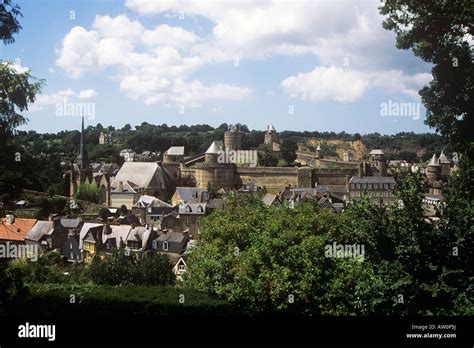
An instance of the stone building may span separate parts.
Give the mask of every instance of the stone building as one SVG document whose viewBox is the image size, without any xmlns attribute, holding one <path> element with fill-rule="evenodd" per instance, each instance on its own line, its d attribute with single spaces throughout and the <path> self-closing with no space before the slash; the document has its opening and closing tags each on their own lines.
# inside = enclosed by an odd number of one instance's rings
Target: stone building
<svg viewBox="0 0 474 348">
<path fill-rule="evenodd" d="M 278 152 L 280 149 L 280 145 L 278 135 L 273 125 L 268 125 L 266 134 L 265 135 L 264 140 L 264 144 L 269 146 L 269 148 L 273 151 Z"/>
<path fill-rule="evenodd" d="M 241 133 L 237 130 L 235 126 L 230 126 L 228 132 L 227 130 L 224 134 L 224 146 L 225 150 L 240 150 L 241 148 L 241 137 L 242 137 Z"/>
</svg>

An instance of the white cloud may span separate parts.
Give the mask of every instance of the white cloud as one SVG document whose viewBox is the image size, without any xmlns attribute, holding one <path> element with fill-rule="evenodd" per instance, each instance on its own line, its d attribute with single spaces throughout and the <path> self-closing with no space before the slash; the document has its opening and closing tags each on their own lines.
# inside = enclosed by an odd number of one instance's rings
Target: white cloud
<svg viewBox="0 0 474 348">
<path fill-rule="evenodd" d="M 199 42 L 199 37 L 193 33 L 182 28 L 162 24 L 151 30 L 147 30 L 137 21 L 131 21 L 124 14 L 116 17 L 102 16 L 96 16 L 91 31 L 81 27 L 75 27 L 65 36 L 61 47 L 58 51 L 57 65 L 64 69 L 71 78 L 79 78 L 87 72 L 94 72 L 109 68 L 114 68 L 116 72 L 115 78 L 119 81 L 120 88 L 129 97 L 136 100 L 142 100 L 147 104 L 163 103 L 167 105 L 189 104 L 191 106 L 198 106 L 202 100 L 238 100 L 251 96 L 252 90 L 248 88 L 221 84 L 206 86 L 199 81 L 190 79 L 192 74 L 205 63 L 200 56 L 189 52 L 191 47 Z"/>
<path fill-rule="evenodd" d="M 415 100 L 420 100 L 418 93 L 419 87 L 426 84 L 432 79 L 432 75 L 428 73 L 406 74 L 400 70 L 366 71 L 346 70 L 332 66 L 330 67 L 318 67 L 308 73 L 300 73 L 295 76 L 291 76 L 282 81 L 281 85 L 285 93 L 294 98 L 298 98 L 302 100 L 323 101 L 333 101 L 343 103 L 350 102 L 354 102 L 362 98 L 365 92 L 370 88 L 382 88 L 385 92 L 395 94 L 401 93 Z"/>
<path fill-rule="evenodd" d="M 199 39 L 199 37 L 193 33 L 183 29 L 179 27 L 173 27 L 163 24 L 158 26 L 153 30 L 147 30 L 143 32 L 142 42 L 149 46 L 164 46 L 182 48 L 186 48 L 196 43 Z"/>
<path fill-rule="evenodd" d="M 322 101 L 332 101 L 344 103 L 353 102 L 361 98 L 370 83 L 361 74 L 332 66 L 328 68 L 324 67 L 318 67 L 308 73 L 300 73 L 295 76 L 291 76 L 280 83 L 284 91 L 292 97 L 296 97 L 303 100 Z"/>
<path fill-rule="evenodd" d="M 78 92 L 76 92 L 70 88 L 61 90 L 47 94 L 39 94 L 36 99 L 34 103 L 29 109 L 30 112 L 33 112 L 43 110 L 45 106 L 49 106 L 71 101 L 77 99 L 91 99 L 97 95 L 96 91 L 92 89 L 81 90 Z"/>
<path fill-rule="evenodd" d="M 11 68 L 16 71 L 16 72 L 21 74 L 30 70 L 30 68 L 22 66 L 21 63 L 17 57 L 17 60 L 14 62 L 1 61 L 0 64 L 7 65 L 5 64 L 9 64 L 10 68 Z"/>
<path fill-rule="evenodd" d="M 312 0 L 286 1 L 270 0 L 246 1 L 199 1 L 177 0 L 173 1 L 125 0 L 125 6 L 143 16 L 160 15 L 174 17 L 184 11 L 186 17 L 201 16 L 207 18 L 213 27 L 207 36 L 200 36 L 181 27 L 162 24 L 152 28 L 145 28 L 139 20 L 131 20 L 125 15 L 111 16 L 96 16 L 90 30 L 76 26 L 66 35 L 58 52 L 57 64 L 72 78 L 79 78 L 86 73 L 111 68 L 123 91 L 131 98 L 143 101 L 148 104 L 164 102 L 168 104 L 186 101 L 194 105 L 209 98 L 222 99 L 234 99 L 227 93 L 213 91 L 219 84 L 207 87 L 191 76 L 206 64 L 244 59 L 264 59 L 270 56 L 281 55 L 291 56 L 309 54 L 318 58 L 319 66 L 310 72 L 301 72 L 284 80 L 281 84 L 285 91 L 292 96 L 307 100 L 330 100 L 338 102 L 352 102 L 361 98 L 369 87 L 379 87 L 416 98 L 416 92 L 427 79 L 427 74 L 415 74 L 404 71 L 406 67 L 412 67 L 405 58 L 411 54 L 396 49 L 394 34 L 383 29 L 381 25 L 383 18 L 376 9 L 380 4 L 378 0 L 344 1 L 321 1 L 316 3 Z M 227 85 L 223 82 L 224 90 L 231 90 L 236 93 L 237 99 L 249 97 L 250 88 Z"/>
<path fill-rule="evenodd" d="M 77 95 L 79 99 L 90 99 L 96 96 L 97 94 L 97 92 L 95 90 L 91 89 L 87 89 L 85 90 L 81 90 Z"/>
</svg>

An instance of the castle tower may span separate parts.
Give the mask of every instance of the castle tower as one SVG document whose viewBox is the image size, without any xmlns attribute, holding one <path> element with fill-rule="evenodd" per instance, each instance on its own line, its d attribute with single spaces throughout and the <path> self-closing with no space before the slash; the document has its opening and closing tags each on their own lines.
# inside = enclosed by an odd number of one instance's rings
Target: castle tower
<svg viewBox="0 0 474 348">
<path fill-rule="evenodd" d="M 379 176 L 383 176 L 387 175 L 387 164 L 384 153 L 382 150 L 378 149 L 373 149 L 369 154 L 369 159 L 371 166 L 374 170 L 374 175 Z"/>
<path fill-rule="evenodd" d="M 441 167 L 441 176 L 445 178 L 449 176 L 451 169 L 451 162 L 444 153 L 444 151 L 442 151 L 439 158 L 439 164 Z"/>
<path fill-rule="evenodd" d="M 267 132 L 265 135 L 264 143 L 267 145 L 273 150 L 273 144 L 275 144 L 279 142 L 278 136 L 276 130 L 273 125 L 268 125 Z"/>
<path fill-rule="evenodd" d="M 217 190 L 222 188 L 226 190 L 234 188 L 234 179 L 235 163 L 219 163 L 219 159 L 220 151 L 223 151 L 223 145 L 222 141 L 214 141 L 207 150 L 205 154 L 205 162 L 196 164 L 196 169 L 195 174 L 198 187 L 206 187 L 210 186 Z"/>
<path fill-rule="evenodd" d="M 205 153 L 205 163 L 217 163 L 218 161 L 218 155 L 219 151 L 223 151 L 222 145 L 222 141 L 214 141 L 210 146 Z"/>
<path fill-rule="evenodd" d="M 241 133 L 237 130 L 235 126 L 230 126 L 228 132 L 227 130 L 224 134 L 224 147 L 226 151 L 235 150 L 237 150 L 236 151 L 241 149 Z"/>
<path fill-rule="evenodd" d="M 430 161 L 427 167 L 427 173 L 428 185 L 431 187 L 438 181 L 441 179 L 441 167 L 439 163 L 439 159 L 436 156 L 436 154 L 433 154 L 433 156 Z"/>
<path fill-rule="evenodd" d="M 323 154 L 322 156 L 321 151 L 322 151 L 319 143 L 316 150 L 316 158 L 319 159 L 323 158 Z"/>
</svg>

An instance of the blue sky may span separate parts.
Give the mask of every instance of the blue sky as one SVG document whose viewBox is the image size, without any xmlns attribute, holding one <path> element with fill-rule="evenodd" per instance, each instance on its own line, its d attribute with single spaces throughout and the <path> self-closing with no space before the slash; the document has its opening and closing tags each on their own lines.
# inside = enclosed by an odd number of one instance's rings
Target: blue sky
<svg viewBox="0 0 474 348">
<path fill-rule="evenodd" d="M 412 52 L 395 49 L 395 35 L 382 29 L 377 0 L 345 1 L 268 0 L 250 1 L 168 1 L 136 0 L 18 1 L 24 16 L 20 21 L 23 27 L 14 44 L 1 47 L 0 58 L 15 61 L 18 70 L 29 68 L 34 76 L 46 79 L 46 85 L 36 103 L 25 114 L 30 121 L 23 129 L 47 132 L 80 128 L 78 106 L 87 105 L 91 112 L 85 123 L 122 127 L 126 122 L 135 125 L 145 122 L 173 125 L 205 123 L 216 126 L 222 123 L 245 123 L 252 129 L 264 129 L 268 123 L 274 124 L 277 129 L 394 134 L 400 131 L 426 132 L 431 130 L 424 125 L 425 111 L 421 106 L 417 91 L 431 79 L 430 66 L 413 56 Z M 411 104 L 408 112 L 383 116 L 381 112 L 382 105 Z M 68 114 L 60 111 L 59 104 L 76 108 Z"/>
</svg>

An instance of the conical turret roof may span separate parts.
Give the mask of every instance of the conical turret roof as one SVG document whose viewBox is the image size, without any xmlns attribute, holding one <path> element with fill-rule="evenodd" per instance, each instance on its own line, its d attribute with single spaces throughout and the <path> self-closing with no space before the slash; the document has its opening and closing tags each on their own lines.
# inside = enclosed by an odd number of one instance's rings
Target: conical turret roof
<svg viewBox="0 0 474 348">
<path fill-rule="evenodd" d="M 429 166 L 438 166 L 439 164 L 439 160 L 436 156 L 436 154 L 433 154 L 433 156 L 430 161 L 428 165 Z"/>
</svg>

